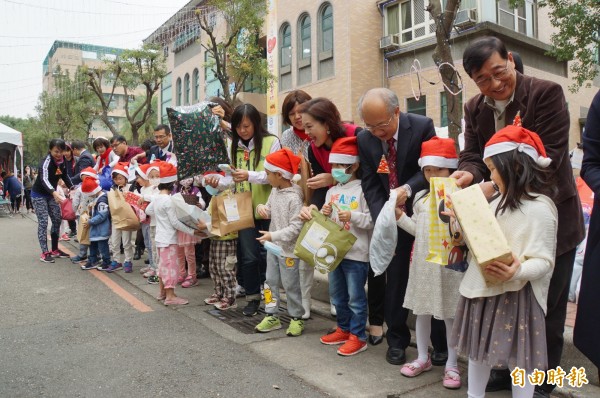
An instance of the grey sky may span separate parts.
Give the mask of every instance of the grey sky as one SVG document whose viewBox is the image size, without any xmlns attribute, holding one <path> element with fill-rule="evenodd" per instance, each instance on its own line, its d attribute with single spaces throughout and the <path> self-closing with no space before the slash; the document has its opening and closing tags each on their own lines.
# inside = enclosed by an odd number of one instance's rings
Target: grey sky
<svg viewBox="0 0 600 398">
<path fill-rule="evenodd" d="M 0 115 L 9 115 L 17 117 L 24 117 L 35 114 L 37 99 L 42 90 L 42 64 L 54 40 L 61 40 L 122 48 L 136 48 L 141 45 L 141 41 L 156 29 L 179 9 L 190 0 L 0 0 Z"/>
</svg>

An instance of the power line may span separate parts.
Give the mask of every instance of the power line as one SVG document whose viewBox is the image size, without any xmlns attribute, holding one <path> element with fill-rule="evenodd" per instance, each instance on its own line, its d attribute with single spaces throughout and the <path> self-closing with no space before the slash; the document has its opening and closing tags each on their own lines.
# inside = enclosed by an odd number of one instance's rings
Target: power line
<svg viewBox="0 0 600 398">
<path fill-rule="evenodd" d="M 104 35 L 82 36 L 62 36 L 61 39 L 77 39 L 98 38 L 119 36 L 140 33 L 155 29 L 156 28 L 152 27 L 141 30 L 121 33 L 115 33 Z M 4 35 L 0 35 L 0 38 L 23 39 L 53 39 L 60 40 L 53 36 L 18 36 Z"/>
<path fill-rule="evenodd" d="M 37 80 L 41 79 L 38 77 L 33 77 L 31 78 L 22 79 L 16 80 L 4 81 L 0 81 L 0 84 L 12 83 L 16 82 L 20 82 L 34 80 L 34 79 Z"/>
<path fill-rule="evenodd" d="M 171 13 L 163 12 L 165 13 L 107 13 L 101 12 L 83 11 L 63 9 L 52 7 L 44 7 L 42 6 L 19 2 L 11 0 L 1 0 L 7 3 L 38 9 L 42 9 L 61 12 L 79 14 L 95 15 L 116 16 L 151 16 L 170 15 Z"/>
<path fill-rule="evenodd" d="M 11 63 L 0 63 L 0 66 L 6 66 L 19 65 L 35 63 L 39 63 L 43 62 L 40 60 L 34 60 L 32 61 L 17 62 Z"/>
<path fill-rule="evenodd" d="M 173 9 L 173 7 L 167 6 L 150 5 L 144 4 L 139 4 L 130 3 L 114 0 L 103 0 L 110 3 L 112 3 L 119 4 L 128 6 L 132 6 L 148 8 L 154 8 L 169 9 Z"/>
</svg>

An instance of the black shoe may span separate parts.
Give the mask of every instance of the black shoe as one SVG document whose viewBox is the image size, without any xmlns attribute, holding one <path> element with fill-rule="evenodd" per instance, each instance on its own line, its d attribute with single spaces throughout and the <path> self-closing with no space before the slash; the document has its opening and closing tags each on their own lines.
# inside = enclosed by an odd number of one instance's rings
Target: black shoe
<svg viewBox="0 0 600 398">
<path fill-rule="evenodd" d="M 444 366 L 446 363 L 448 359 L 448 352 L 446 351 L 436 351 L 435 348 L 433 352 L 431 355 L 431 359 L 432 365 L 437 366 Z"/>
<path fill-rule="evenodd" d="M 88 262 L 80 267 L 82 268 L 80 269 L 84 270 L 88 270 L 97 269 L 96 265 L 90 262 Z"/>
<path fill-rule="evenodd" d="M 135 251 L 133 258 L 133 260 L 137 260 L 141 259 L 141 250 L 138 248 L 136 248 Z"/>
<path fill-rule="evenodd" d="M 401 365 L 405 363 L 406 361 L 405 351 L 403 348 L 399 348 L 389 347 L 386 354 L 386 358 L 387 362 L 393 365 Z"/>
<path fill-rule="evenodd" d="M 534 391 L 533 398 L 550 398 L 550 393 L 542 389 L 541 387 L 537 386 L 536 386 Z"/>
<path fill-rule="evenodd" d="M 383 341 L 383 336 L 379 336 L 369 335 L 367 340 L 369 344 L 375 346 L 381 344 Z"/>
<path fill-rule="evenodd" d="M 250 300 L 246 306 L 242 311 L 245 316 L 253 316 L 257 314 L 260 307 L 260 300 Z"/>
<path fill-rule="evenodd" d="M 508 369 L 491 369 L 490 376 L 488 382 L 486 386 L 486 392 L 494 392 L 503 390 L 507 390 L 511 391 L 512 387 L 510 372 Z"/>
<path fill-rule="evenodd" d="M 150 263 L 150 261 L 151 260 L 148 259 L 144 260 L 144 264 L 147 265 L 151 264 Z"/>
</svg>

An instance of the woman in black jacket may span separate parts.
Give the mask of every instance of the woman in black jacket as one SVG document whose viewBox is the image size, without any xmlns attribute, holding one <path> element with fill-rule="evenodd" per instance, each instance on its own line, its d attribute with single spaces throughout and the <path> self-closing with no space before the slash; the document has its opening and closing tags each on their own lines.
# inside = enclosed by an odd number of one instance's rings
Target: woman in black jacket
<svg viewBox="0 0 600 398">
<path fill-rule="evenodd" d="M 70 189 L 72 184 L 67 172 L 67 167 L 63 153 L 66 148 L 65 140 L 59 139 L 52 139 L 49 143 L 49 151 L 40 164 L 38 171 L 38 175 L 33 185 L 31 195 L 34 209 L 38 219 L 38 238 L 42 252 L 40 259 L 43 262 L 51 263 L 55 262 L 54 257 L 67 258 L 70 256 L 58 249 L 59 232 L 62 219 L 60 203 L 63 202 L 56 190 L 59 181 L 61 178 Z M 48 250 L 47 234 L 48 222 L 48 216 L 52 222 L 51 231 L 51 243 L 52 251 Z"/>
</svg>

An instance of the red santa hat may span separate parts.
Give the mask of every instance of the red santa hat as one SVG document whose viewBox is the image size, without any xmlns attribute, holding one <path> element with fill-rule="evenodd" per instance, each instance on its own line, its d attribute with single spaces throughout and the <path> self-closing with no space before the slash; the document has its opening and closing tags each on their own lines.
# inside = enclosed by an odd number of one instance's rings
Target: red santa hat
<svg viewBox="0 0 600 398">
<path fill-rule="evenodd" d="M 152 163 L 138 165 L 138 168 L 136 169 L 136 173 L 145 180 L 149 180 L 148 174 L 153 170 L 155 170 L 159 171 L 159 167 L 158 163 L 154 162 Z"/>
<path fill-rule="evenodd" d="M 101 191 L 101 188 L 98 183 L 98 180 L 94 178 L 87 178 L 82 182 L 81 187 L 81 192 L 85 195 L 93 195 Z"/>
<path fill-rule="evenodd" d="M 86 167 L 88 168 L 84 168 L 80 173 L 81 177 L 86 176 L 92 177 L 96 179 L 98 179 L 98 175 L 95 169 L 91 167 Z"/>
<path fill-rule="evenodd" d="M 357 139 L 354 135 L 353 137 L 345 137 L 337 139 L 333 144 L 330 152 L 329 159 L 329 163 L 336 164 L 353 164 L 359 161 Z"/>
<path fill-rule="evenodd" d="M 171 183 L 177 181 L 177 167 L 170 163 L 166 162 L 159 162 L 160 183 L 163 184 Z"/>
<path fill-rule="evenodd" d="M 266 156 L 264 163 L 264 169 L 273 172 L 280 172 L 283 177 L 291 181 L 299 181 L 300 177 L 298 174 L 301 158 L 293 153 L 289 148 L 284 148 Z"/>
<path fill-rule="evenodd" d="M 422 143 L 420 159 L 418 161 L 418 165 L 422 168 L 429 166 L 433 166 L 441 168 L 453 169 L 457 169 L 458 165 L 458 157 L 456 151 L 454 139 L 448 138 L 443 138 L 435 136 L 429 140 Z"/>
<path fill-rule="evenodd" d="M 129 163 L 125 162 L 118 162 L 113 168 L 113 169 L 110 175 L 114 177 L 114 173 L 119 174 L 123 176 L 128 180 L 129 180 L 129 171 L 128 173 L 129 167 Z"/>
<path fill-rule="evenodd" d="M 515 150 L 522 152 L 531 157 L 539 166 L 544 168 L 549 166 L 552 160 L 547 155 L 543 144 L 540 138 L 536 133 L 519 126 L 509 125 L 495 133 L 492 137 L 486 144 L 483 157 L 484 160 L 494 155 Z"/>
</svg>

